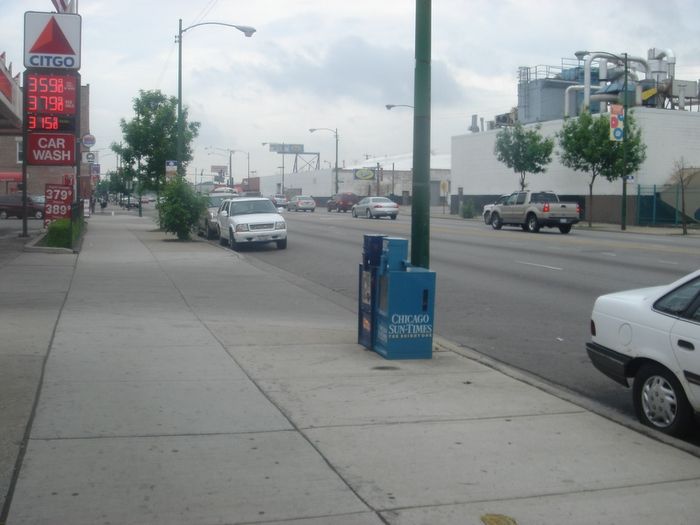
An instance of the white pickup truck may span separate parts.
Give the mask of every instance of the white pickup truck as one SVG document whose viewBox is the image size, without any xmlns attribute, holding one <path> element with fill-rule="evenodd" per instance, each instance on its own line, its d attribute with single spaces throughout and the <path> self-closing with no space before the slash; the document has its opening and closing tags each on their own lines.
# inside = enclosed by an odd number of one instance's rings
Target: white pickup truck
<svg viewBox="0 0 700 525">
<path fill-rule="evenodd" d="M 499 230 L 505 225 L 520 226 L 523 230 L 535 233 L 539 231 L 541 227 L 557 227 L 562 234 L 568 234 L 574 224 L 578 223 L 580 219 L 580 205 L 575 202 L 560 202 L 558 197 L 553 191 L 533 191 L 525 190 L 514 192 L 502 203 L 495 206 L 491 213 L 491 224 L 494 229 Z"/>
</svg>

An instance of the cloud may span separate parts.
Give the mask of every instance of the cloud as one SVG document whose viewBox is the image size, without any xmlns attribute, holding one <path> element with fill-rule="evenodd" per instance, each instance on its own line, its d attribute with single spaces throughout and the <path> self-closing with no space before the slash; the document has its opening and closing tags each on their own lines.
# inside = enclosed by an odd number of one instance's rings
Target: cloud
<svg viewBox="0 0 700 525">
<path fill-rule="evenodd" d="M 372 105 L 391 103 L 413 103 L 414 51 L 397 47 L 385 47 L 374 45 L 359 37 L 349 36 L 332 43 L 325 52 L 313 54 L 298 52 L 291 52 L 279 47 L 269 50 L 266 55 L 275 57 L 274 62 L 263 65 L 250 65 L 249 77 L 259 77 L 270 89 L 283 93 L 298 92 L 327 99 L 347 99 Z M 433 84 L 433 101 L 437 106 L 459 103 L 464 100 L 464 91 L 445 63 L 435 60 L 431 63 Z"/>
</svg>

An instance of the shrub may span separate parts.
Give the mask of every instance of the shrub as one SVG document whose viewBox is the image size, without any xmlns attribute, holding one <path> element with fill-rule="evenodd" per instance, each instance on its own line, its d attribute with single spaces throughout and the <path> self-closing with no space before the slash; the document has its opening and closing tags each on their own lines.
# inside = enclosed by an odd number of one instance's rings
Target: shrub
<svg viewBox="0 0 700 525">
<path fill-rule="evenodd" d="M 475 214 L 474 213 L 474 205 L 472 200 L 470 199 L 463 203 L 461 213 L 463 218 L 473 218 Z"/>
<path fill-rule="evenodd" d="M 70 219 L 59 219 L 49 224 L 45 241 L 47 246 L 52 247 L 71 248 L 73 239 Z"/>
<path fill-rule="evenodd" d="M 175 234 L 179 240 L 189 240 L 191 232 L 197 223 L 200 216 L 206 210 L 206 201 L 204 197 L 196 194 L 192 187 L 181 177 L 177 177 L 166 185 L 162 197 L 162 202 L 158 203 L 160 228 L 167 232 Z"/>
</svg>

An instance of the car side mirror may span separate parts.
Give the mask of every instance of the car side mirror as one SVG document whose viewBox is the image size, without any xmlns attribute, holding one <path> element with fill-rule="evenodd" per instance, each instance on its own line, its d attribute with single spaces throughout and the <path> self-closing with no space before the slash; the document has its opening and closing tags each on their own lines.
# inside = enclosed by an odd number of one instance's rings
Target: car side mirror
<svg viewBox="0 0 700 525">
<path fill-rule="evenodd" d="M 226 217 L 228 216 L 228 212 L 226 211 L 221 211 L 220 214 L 222 217 Z"/>
</svg>

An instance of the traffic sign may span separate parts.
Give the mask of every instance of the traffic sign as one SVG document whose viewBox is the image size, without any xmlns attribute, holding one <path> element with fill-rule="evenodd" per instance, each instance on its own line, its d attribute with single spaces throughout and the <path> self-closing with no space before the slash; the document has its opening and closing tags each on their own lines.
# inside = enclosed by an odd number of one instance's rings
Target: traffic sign
<svg viewBox="0 0 700 525">
<path fill-rule="evenodd" d="M 65 166 L 74 165 L 76 160 L 75 153 L 76 149 L 74 135 L 63 133 L 28 133 L 28 138 L 27 151 L 25 156 L 27 165 L 61 165 Z"/>
<path fill-rule="evenodd" d="M 29 68 L 45 68 L 79 70 L 81 58 L 81 16 L 76 14 L 63 14 L 39 12 L 25 12 L 24 51 L 24 67 Z"/>
</svg>

